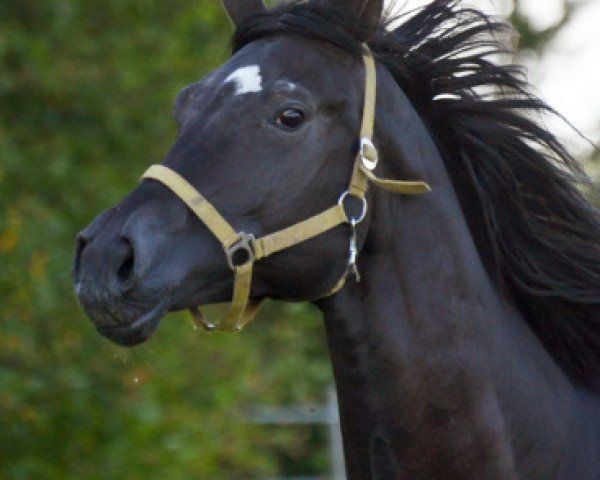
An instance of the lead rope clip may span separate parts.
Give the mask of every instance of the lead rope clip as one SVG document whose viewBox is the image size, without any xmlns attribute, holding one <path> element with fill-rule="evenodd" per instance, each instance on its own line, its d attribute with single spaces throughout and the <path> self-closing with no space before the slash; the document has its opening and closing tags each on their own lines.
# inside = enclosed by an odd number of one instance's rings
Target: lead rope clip
<svg viewBox="0 0 600 480">
<path fill-rule="evenodd" d="M 357 282 L 361 282 L 361 277 L 356 262 L 358 254 L 357 241 L 357 232 L 356 227 L 357 223 L 355 219 L 352 219 L 350 223 L 351 227 L 351 234 L 349 250 L 348 271 L 354 275 Z"/>
</svg>

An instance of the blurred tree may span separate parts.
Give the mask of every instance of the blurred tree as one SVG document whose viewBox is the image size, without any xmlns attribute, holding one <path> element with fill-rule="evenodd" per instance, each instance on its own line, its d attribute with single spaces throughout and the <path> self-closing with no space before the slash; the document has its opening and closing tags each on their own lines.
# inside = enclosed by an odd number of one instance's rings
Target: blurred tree
<svg viewBox="0 0 600 480">
<path fill-rule="evenodd" d="M 287 429 L 274 433 L 244 424 L 241 406 L 252 404 L 320 400 L 331 377 L 320 326 L 307 308 L 274 306 L 242 337 L 199 334 L 187 321 L 167 321 L 152 344 L 129 352 L 112 346 L 96 334 L 71 294 L 70 267 L 76 232 L 102 210 L 117 202 L 135 183 L 147 165 L 161 159 L 174 139 L 175 129 L 170 112 L 172 99 L 178 90 L 223 62 L 228 53 L 229 22 L 215 0 L 178 0 L 155 3 L 139 0 L 3 0 L 0 4 L 0 299 L 1 334 L 0 339 L 0 479 L 112 479 L 183 478 L 240 479 L 278 473 L 283 451 L 306 452 L 312 438 Z M 308 468 L 323 470 L 325 459 L 314 455 Z"/>
<path fill-rule="evenodd" d="M 582 1 L 562 0 L 563 7 L 563 13 L 560 19 L 553 25 L 541 30 L 537 29 L 534 25 L 531 18 L 525 15 L 520 7 L 524 1 L 520 0 L 514 0 L 515 7 L 509 19 L 519 33 L 519 48 L 522 50 L 533 50 L 539 53 L 543 53 L 548 44 L 556 35 L 561 30 L 567 25 L 572 16 L 578 8 L 582 5 Z"/>
</svg>

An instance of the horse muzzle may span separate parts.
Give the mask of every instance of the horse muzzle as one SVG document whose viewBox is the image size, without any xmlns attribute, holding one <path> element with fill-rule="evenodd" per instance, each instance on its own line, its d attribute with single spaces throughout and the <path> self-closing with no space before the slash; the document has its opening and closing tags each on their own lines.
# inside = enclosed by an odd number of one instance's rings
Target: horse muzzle
<svg viewBox="0 0 600 480">
<path fill-rule="evenodd" d="M 101 244 L 90 240 L 84 233 L 79 236 L 73 271 L 74 288 L 78 299 L 87 314 L 101 334 L 120 345 L 129 346 L 139 344 L 146 340 L 155 332 L 161 317 L 165 315 L 167 310 L 166 300 L 157 303 L 158 296 L 154 292 L 141 290 L 135 274 L 136 264 L 135 252 L 131 242 L 126 239 L 114 238 Z"/>
<path fill-rule="evenodd" d="M 148 230 L 148 221 L 137 215 L 139 220 L 129 221 L 131 216 L 122 217 L 115 209 L 103 213 L 78 235 L 73 270 L 73 280 L 75 292 L 81 305 L 100 333 L 118 344 L 128 346 L 139 344 L 148 339 L 156 330 L 160 320 L 168 311 L 172 304 L 172 296 L 163 282 L 152 281 L 160 275 L 153 275 L 153 271 L 160 262 L 162 244 L 161 235 L 152 234 Z"/>
</svg>

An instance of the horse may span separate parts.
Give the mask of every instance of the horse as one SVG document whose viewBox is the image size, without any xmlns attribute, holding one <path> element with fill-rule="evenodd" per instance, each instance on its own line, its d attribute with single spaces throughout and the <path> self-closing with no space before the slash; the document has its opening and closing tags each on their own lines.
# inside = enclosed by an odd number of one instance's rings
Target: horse
<svg viewBox="0 0 600 480">
<path fill-rule="evenodd" d="M 596 480 L 600 479 L 600 216 L 583 195 L 591 183 L 568 151 L 540 120 L 558 113 L 533 94 L 520 66 L 497 61 L 513 54 L 509 24 L 461 4 L 460 0 L 435 0 L 421 9 L 389 19 L 383 13 L 383 0 L 293 0 L 268 9 L 261 0 L 225 0 L 226 9 L 235 26 L 231 59 L 203 79 L 181 90 L 173 105 L 179 136 L 161 165 L 151 167 L 137 187 L 117 206 L 100 215 L 78 236 L 73 273 L 77 298 L 101 334 L 121 345 L 134 346 L 150 338 L 167 312 L 188 309 L 205 328 L 238 331 L 255 316 L 261 300 L 311 301 L 322 311 L 338 395 L 348 479 Z M 203 318 L 199 306 L 233 299 L 228 318 L 216 323 Z"/>
</svg>

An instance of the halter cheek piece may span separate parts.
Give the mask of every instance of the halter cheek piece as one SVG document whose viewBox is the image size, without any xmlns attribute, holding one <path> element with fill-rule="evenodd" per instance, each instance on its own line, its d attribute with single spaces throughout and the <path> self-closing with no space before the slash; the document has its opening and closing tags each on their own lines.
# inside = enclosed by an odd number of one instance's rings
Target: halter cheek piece
<svg viewBox="0 0 600 480">
<path fill-rule="evenodd" d="M 333 295 L 343 288 L 349 274 L 354 273 L 359 279 L 356 264 L 357 251 L 356 238 L 356 227 L 365 217 L 368 209 L 366 197 L 369 182 L 381 188 L 396 193 L 414 195 L 430 192 L 430 186 L 423 182 L 396 181 L 377 178 L 373 172 L 378 163 L 378 153 L 372 141 L 374 127 L 376 96 L 376 71 L 374 59 L 368 47 L 364 45 L 363 57 L 366 73 L 365 96 L 359 148 L 348 190 L 341 195 L 337 204 L 317 215 L 279 231 L 257 239 L 251 234 L 236 231 L 198 191 L 176 172 L 162 165 L 152 165 L 141 178 L 157 180 L 169 188 L 188 206 L 222 244 L 228 264 L 235 274 L 233 297 L 229 313 L 226 318 L 217 324 L 210 323 L 202 315 L 199 308 L 189 310 L 196 322 L 208 330 L 239 331 L 257 315 L 260 303 L 250 299 L 253 266 L 256 261 L 315 237 L 342 224 L 349 224 L 352 229 L 348 267 L 339 282 L 326 296 Z M 360 216 L 348 218 L 344 206 L 347 196 L 352 196 L 362 201 L 363 208 Z"/>
</svg>

